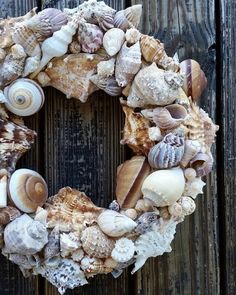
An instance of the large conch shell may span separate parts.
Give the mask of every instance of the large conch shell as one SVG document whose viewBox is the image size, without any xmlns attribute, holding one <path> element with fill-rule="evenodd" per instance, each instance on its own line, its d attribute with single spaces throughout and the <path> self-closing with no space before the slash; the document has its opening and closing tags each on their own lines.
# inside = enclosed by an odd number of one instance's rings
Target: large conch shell
<svg viewBox="0 0 236 295">
<path fill-rule="evenodd" d="M 136 226 L 138 224 L 131 219 L 124 215 L 112 210 L 106 210 L 100 214 L 98 218 L 97 222 L 102 231 L 107 235 L 111 237 L 120 237 L 127 233 L 131 232 Z"/>
<path fill-rule="evenodd" d="M 45 181 L 40 174 L 32 170 L 28 169 L 17 169 L 12 175 L 9 182 L 9 188 L 8 186 L 9 194 L 11 200 L 17 208 L 24 212 L 29 213 L 35 212 L 38 206 L 42 207 L 41 206 L 45 203 L 48 196 L 48 192 L 47 185 Z"/>
<path fill-rule="evenodd" d="M 117 177 L 116 194 L 117 200 L 121 208 L 133 208 L 142 195 L 141 188 L 144 180 L 148 175 L 150 173 L 151 169 L 147 161 L 146 157 L 142 156 L 135 156 L 126 161 L 117 168 Z"/>
<path fill-rule="evenodd" d="M 183 170 L 179 168 L 173 168 L 171 169 L 163 170 L 159 170 L 152 173 L 144 180 L 142 187 L 142 191 L 145 198 L 149 199 L 158 207 L 162 207 L 171 205 L 181 197 L 185 187 L 185 180 Z"/>
<path fill-rule="evenodd" d="M 130 91 L 127 101 L 128 106 L 133 107 L 145 107 L 149 105 L 156 105 L 161 106 L 170 104 L 174 102 L 178 98 L 179 94 L 179 88 L 183 82 L 183 77 L 181 74 L 163 70 L 158 68 L 156 64 L 153 63 L 149 66 L 145 67 L 139 71 L 135 78 Z"/>
<path fill-rule="evenodd" d="M 4 252 L 9 253 L 17 253 L 25 255 L 30 255 L 35 254 L 43 249 L 44 245 L 48 242 L 48 233 L 46 228 L 41 222 L 35 221 L 28 215 L 24 214 L 17 218 L 7 225 L 4 231 L 4 237 L 5 247 Z"/>
<path fill-rule="evenodd" d="M 120 29 L 116 28 L 113 28 L 106 32 L 103 38 L 103 46 L 107 53 L 111 56 L 113 56 L 117 54 L 120 50 L 125 40 L 125 36 L 124 32 Z"/>
<path fill-rule="evenodd" d="M 126 30 L 134 27 L 137 28 L 140 22 L 142 11 L 142 6 L 141 4 L 137 4 L 120 11 L 117 12 L 114 18 L 114 26 L 123 30 L 123 31 L 127 31 Z"/>
<path fill-rule="evenodd" d="M 45 98 L 44 93 L 41 87 L 34 81 L 29 79 L 22 78 L 16 80 L 4 89 L 4 94 L 8 100 L 5 104 L 6 108 L 13 113 L 20 116 L 29 116 L 34 114 L 40 110 L 44 103 Z"/>
<path fill-rule="evenodd" d="M 121 238 L 116 241 L 114 249 L 112 250 L 111 257 L 116 261 L 120 263 L 123 263 L 128 261 L 133 258 L 135 250 L 135 249 L 133 241 L 127 238 L 123 237 L 124 238 Z"/>
</svg>

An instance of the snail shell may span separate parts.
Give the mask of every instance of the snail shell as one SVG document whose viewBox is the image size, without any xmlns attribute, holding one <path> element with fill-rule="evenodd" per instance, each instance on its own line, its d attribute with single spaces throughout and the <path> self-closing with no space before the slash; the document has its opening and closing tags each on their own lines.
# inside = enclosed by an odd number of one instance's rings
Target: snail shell
<svg viewBox="0 0 236 295">
<path fill-rule="evenodd" d="M 108 54 L 111 56 L 113 56 L 119 52 L 125 40 L 125 35 L 123 31 L 121 29 L 117 28 L 112 28 L 104 34 L 103 41 L 103 46 Z"/>
<path fill-rule="evenodd" d="M 22 116 L 29 116 L 35 114 L 43 105 L 45 97 L 44 98 L 44 93 L 41 87 L 35 82 L 29 79 L 22 78 L 17 80 L 16 80 L 4 89 L 4 93 L 7 99 L 7 103 L 5 104 L 8 110 L 17 115 Z"/>
<path fill-rule="evenodd" d="M 114 26 L 123 30 L 124 31 L 125 31 L 130 28 L 135 27 L 137 28 L 139 24 L 142 12 L 142 5 L 138 4 L 139 5 L 134 5 L 123 10 L 117 12 L 114 18 Z"/>
<path fill-rule="evenodd" d="M 129 261 L 134 255 L 135 249 L 133 241 L 127 238 L 121 238 L 116 241 L 114 249 L 112 250 L 111 257 L 116 261 L 120 263 L 123 263 Z"/>
<path fill-rule="evenodd" d="M 12 175 L 9 182 L 9 193 L 11 200 L 17 208 L 24 212 L 29 213 L 35 212 L 38 206 L 42 206 L 45 202 L 47 198 L 48 194 L 47 184 L 44 180 L 41 175 L 34 171 L 27 169 L 17 169 Z"/>
<path fill-rule="evenodd" d="M 93 24 L 87 23 L 81 23 L 79 24 L 78 35 L 78 42 L 80 43 L 82 51 L 86 53 L 93 53 L 97 51 L 102 46 L 103 42 L 103 33 L 101 29 L 97 26 Z"/>
<path fill-rule="evenodd" d="M 199 152 L 200 152 L 201 148 L 201 144 L 196 140 L 187 140 L 185 141 L 184 154 L 180 162 L 181 166 L 186 167 L 192 158 Z"/>
<path fill-rule="evenodd" d="M 213 166 L 213 162 L 212 155 L 209 155 L 205 153 L 199 152 L 190 162 L 190 166 L 195 169 L 198 177 L 201 177 L 206 175 L 211 172 Z"/>
<path fill-rule="evenodd" d="M 179 201 L 178 200 L 178 204 L 180 204 L 182 208 L 183 214 L 185 215 L 189 215 L 193 213 L 195 211 L 196 207 L 195 201 L 192 198 L 188 197 L 181 197 Z"/>
</svg>

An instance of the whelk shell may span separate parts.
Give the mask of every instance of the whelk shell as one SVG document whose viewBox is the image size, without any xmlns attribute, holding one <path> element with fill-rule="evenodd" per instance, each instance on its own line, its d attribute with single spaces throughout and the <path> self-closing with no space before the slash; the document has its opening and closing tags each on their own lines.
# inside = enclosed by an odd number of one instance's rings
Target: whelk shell
<svg viewBox="0 0 236 295">
<path fill-rule="evenodd" d="M 129 261 L 134 255 L 135 249 L 133 241 L 127 238 L 121 238 L 116 241 L 114 249 L 112 250 L 111 257 L 116 261 L 120 263 L 123 263 Z"/>
</svg>

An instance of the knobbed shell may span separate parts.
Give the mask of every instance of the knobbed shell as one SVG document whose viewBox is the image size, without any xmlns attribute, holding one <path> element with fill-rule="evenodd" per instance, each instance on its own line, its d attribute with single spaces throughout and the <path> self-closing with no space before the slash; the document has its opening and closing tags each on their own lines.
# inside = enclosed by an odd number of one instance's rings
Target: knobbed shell
<svg viewBox="0 0 236 295">
<path fill-rule="evenodd" d="M 17 115 L 22 116 L 29 116 L 34 114 L 41 109 L 44 103 L 45 98 L 44 93 L 41 87 L 35 82 L 29 79 L 23 78 L 16 80 L 4 89 L 4 93 L 7 99 L 7 101 L 5 104 L 8 110 Z"/>
<path fill-rule="evenodd" d="M 4 231 L 5 253 L 17 253 L 25 255 L 31 255 L 36 253 L 42 250 L 42 249 L 48 241 L 48 233 L 46 228 L 41 222 L 35 221 L 27 214 L 24 214 L 14 220 L 6 226 Z"/>
<path fill-rule="evenodd" d="M 115 241 L 104 234 L 101 230 L 97 225 L 92 226 L 88 227 L 82 232 L 81 238 L 83 250 L 90 256 L 100 258 L 105 258 L 110 257 L 110 256 L 115 244 Z"/>
<path fill-rule="evenodd" d="M 21 215 L 20 211 L 16 208 L 8 206 L 4 207 L 6 208 L 1 208 L 0 211 L 0 223 L 1 225 L 5 225 L 16 219 L 17 217 L 21 216 Z"/>
<path fill-rule="evenodd" d="M 142 5 L 138 4 L 117 12 L 114 18 L 114 26 L 123 30 L 124 31 L 125 31 L 130 28 L 134 27 L 137 28 L 139 24 L 142 12 Z"/>
<path fill-rule="evenodd" d="M 137 224 L 130 218 L 115 211 L 111 210 L 106 210 L 100 214 L 98 218 L 97 222 L 102 231 L 106 234 L 111 237 L 119 237 L 125 234 L 126 233 L 130 232 L 135 228 Z"/>
<path fill-rule="evenodd" d="M 185 188 L 183 195 L 186 196 L 188 196 L 194 199 L 196 198 L 198 194 L 203 194 L 203 187 L 205 186 L 205 182 L 201 180 L 201 178 L 200 177 L 196 177 L 196 174 L 195 177 L 191 177 L 186 183 Z M 185 176 L 187 179 L 186 174 L 186 173 L 185 172 Z M 190 168 L 188 169 L 193 169 L 191 168 Z M 186 170 L 184 171 L 186 172 Z"/>
<path fill-rule="evenodd" d="M 148 159 L 150 166 L 156 169 L 160 169 L 171 168 L 176 166 L 179 165 L 184 153 L 184 138 L 177 135 L 175 135 L 170 133 L 166 135 L 162 141 L 153 147 L 151 149 L 148 155 Z"/>
<path fill-rule="evenodd" d="M 78 36 L 78 41 L 81 46 L 82 51 L 86 53 L 93 53 L 95 52 L 102 46 L 103 42 L 103 33 L 101 29 L 97 26 L 93 24 L 81 22 L 79 25 L 77 38 Z"/>
<path fill-rule="evenodd" d="M 116 241 L 114 249 L 112 250 L 111 257 L 116 261 L 120 263 L 123 263 L 128 261 L 133 258 L 135 250 L 134 244 L 133 241 L 127 238 L 121 238 Z"/>
<path fill-rule="evenodd" d="M 8 186 L 9 194 L 11 200 L 17 208 L 24 212 L 29 213 L 35 212 L 38 206 L 42 206 L 45 203 L 48 196 L 48 192 L 47 185 L 41 175 L 34 171 L 29 169 L 17 169 L 12 175 L 9 182 L 9 188 Z"/>
<path fill-rule="evenodd" d="M 146 157 L 142 156 L 135 156 L 126 161 L 117 168 L 117 176 L 116 193 L 116 197 L 119 204 L 122 208 L 133 208 L 142 195 L 141 188 L 144 180 L 149 174 L 151 169 L 147 161 Z"/>
<path fill-rule="evenodd" d="M 168 206 L 172 204 L 179 199 L 184 191 L 185 184 L 185 180 L 183 170 L 179 168 L 173 168 L 171 169 L 163 170 L 159 170 L 152 173 L 145 179 L 142 186 L 142 190 L 144 197 L 151 200 L 157 207 L 161 207 Z"/>
<path fill-rule="evenodd" d="M 60 30 L 61 27 L 67 23 L 68 19 L 66 14 L 59 10 L 55 8 L 46 8 L 38 13 L 38 14 L 34 16 L 25 22 L 27 26 L 28 27 L 33 31 L 40 34 L 41 35 L 47 37 L 51 36 L 54 32 Z"/>
<path fill-rule="evenodd" d="M 112 28 L 104 34 L 103 41 L 103 46 L 108 54 L 111 56 L 113 56 L 119 52 L 125 40 L 125 36 L 124 32 L 120 29 L 116 28 Z"/>
</svg>

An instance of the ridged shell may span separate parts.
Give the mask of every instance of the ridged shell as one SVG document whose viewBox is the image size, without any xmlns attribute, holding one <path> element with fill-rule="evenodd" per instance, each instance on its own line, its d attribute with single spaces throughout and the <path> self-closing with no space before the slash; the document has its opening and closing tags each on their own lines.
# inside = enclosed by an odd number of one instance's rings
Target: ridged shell
<svg viewBox="0 0 236 295">
<path fill-rule="evenodd" d="M 2 177 L 0 174 L 0 208 L 3 208 L 7 206 L 7 175 L 4 174 Z M 2 224 L 2 223 L 0 220 L 0 224 Z M 0 219 L 1 220 L 1 217 Z"/>
<path fill-rule="evenodd" d="M 40 110 L 44 103 L 45 98 L 44 93 L 41 87 L 34 81 L 25 78 L 21 78 L 13 82 L 8 86 L 4 90 L 4 94 L 8 100 L 5 104 L 8 110 L 17 115 L 22 116 L 29 116 L 34 114 Z"/>
<path fill-rule="evenodd" d="M 16 208 L 8 206 L 4 207 L 6 208 L 1 208 L 0 211 L 0 223 L 1 225 L 5 225 L 16 219 L 17 217 L 21 216 L 21 212 Z"/>
<path fill-rule="evenodd" d="M 192 214 L 195 210 L 196 209 L 196 205 L 193 199 L 189 197 L 183 197 L 177 202 L 181 205 L 184 215 L 188 215 Z"/>
<path fill-rule="evenodd" d="M 106 93 L 111 96 L 117 96 L 121 95 L 122 91 L 121 87 L 119 86 L 114 77 L 111 77 L 105 78 L 98 75 L 93 75 L 90 79 L 91 82 L 97 86 L 95 87 L 97 87 L 102 90 Z"/>
<path fill-rule="evenodd" d="M 81 247 L 80 238 L 80 231 L 79 233 L 73 232 L 69 232 L 71 233 L 64 233 L 60 234 L 60 253 L 62 257 L 64 257 L 68 256 L 76 250 L 80 248 Z"/>
<path fill-rule="evenodd" d="M 139 41 L 141 37 L 141 33 L 136 28 L 132 28 L 127 30 L 125 36 L 128 46 L 132 45 L 138 42 Z"/>
<path fill-rule="evenodd" d="M 200 177 L 195 177 L 192 179 L 187 181 L 185 185 L 185 189 L 183 195 L 186 196 L 190 197 L 194 199 L 199 195 L 197 194 L 203 194 L 203 187 L 206 185 L 204 181 L 202 181 Z"/>
<path fill-rule="evenodd" d="M 17 253 L 25 255 L 29 255 L 34 254 L 42 250 L 42 249 L 48 241 L 48 234 L 47 230 L 45 226 L 39 222 L 34 220 L 26 214 L 24 214 L 17 218 L 7 225 L 4 231 L 5 252 L 10 253 Z"/>
<path fill-rule="evenodd" d="M 159 218 L 160 218 L 159 214 L 156 212 L 145 212 L 136 220 L 137 224 L 137 227 L 135 228 L 135 232 L 139 234 L 142 234 L 146 232 L 151 230 L 153 224 L 155 224 L 159 222 Z"/>
<path fill-rule="evenodd" d="M 81 47 L 79 43 L 77 43 L 79 42 L 75 40 L 71 42 L 69 46 L 69 52 L 73 54 L 77 54 L 81 52 Z"/>
<path fill-rule="evenodd" d="M 142 5 L 138 4 L 139 5 L 134 5 L 125 9 L 117 12 L 114 18 L 114 26 L 119 28 L 125 31 L 130 28 L 135 27 L 137 28 L 140 22 L 142 11 Z"/>
<path fill-rule="evenodd" d="M 49 233 L 48 238 L 48 242 L 44 248 L 44 256 L 45 260 L 47 260 L 54 257 L 59 255 L 60 253 L 60 232 L 55 228 Z"/>
<path fill-rule="evenodd" d="M 190 163 L 190 167 L 194 168 L 196 171 L 198 177 L 201 177 L 206 175 L 211 172 L 213 165 L 213 158 L 211 154 L 208 154 L 199 152 L 195 157 L 191 159 Z"/>
<path fill-rule="evenodd" d="M 129 47 L 127 46 L 127 42 L 125 42 L 122 47 L 117 57 L 115 72 L 116 81 L 117 81 L 119 86 L 124 87 L 130 83 L 133 79 L 135 75 L 139 70 L 141 66 L 141 54 L 139 42 L 138 42 L 133 45 Z"/>
<path fill-rule="evenodd" d="M 115 241 L 107 236 L 102 232 L 98 226 L 94 225 L 94 226 L 87 227 L 82 233 L 81 238 L 83 250 L 90 256 L 100 258 L 105 258 L 110 257 L 110 256 L 115 244 Z"/>
<path fill-rule="evenodd" d="M 114 249 L 112 250 L 111 257 L 116 261 L 120 263 L 123 263 L 129 261 L 134 255 L 135 249 L 133 241 L 127 238 L 121 238 L 116 241 Z"/>
<path fill-rule="evenodd" d="M 112 58 L 106 61 L 102 61 L 98 63 L 97 68 L 97 74 L 101 77 L 107 77 L 105 78 L 113 76 L 115 68 L 115 63 L 116 59 L 114 58 Z"/>
<path fill-rule="evenodd" d="M 194 140 L 187 140 L 185 141 L 184 150 L 184 154 L 180 162 L 180 163 L 182 167 L 186 167 L 189 163 L 192 158 L 199 152 L 200 152 L 201 146 L 201 145 L 198 141 Z"/>
<path fill-rule="evenodd" d="M 124 215 L 112 210 L 106 210 L 100 214 L 98 218 L 97 222 L 101 230 L 107 235 L 111 237 L 119 237 L 125 234 L 130 232 L 135 228 L 137 224 L 131 219 Z"/>
<path fill-rule="evenodd" d="M 87 23 L 82 23 L 82 21 L 79 25 L 78 32 L 78 42 L 80 43 L 82 51 L 86 53 L 93 53 L 97 51 L 102 46 L 103 42 L 103 33 L 101 29 L 97 26 L 93 24 Z"/>
<path fill-rule="evenodd" d="M 48 196 L 48 192 L 47 185 L 45 181 L 40 174 L 32 170 L 28 169 L 17 169 L 12 175 L 9 182 L 9 195 L 12 201 L 17 208 L 24 212 L 29 213 L 35 212 L 38 206 L 42 206 L 45 203 Z"/>
<path fill-rule="evenodd" d="M 34 56 L 32 57 L 28 57 L 25 62 L 24 70 L 22 76 L 25 77 L 29 75 L 29 74 L 33 72 L 38 68 L 40 60 L 40 57 L 38 56 Z"/>
<path fill-rule="evenodd" d="M 67 15 L 61 11 L 55 8 L 46 8 L 38 13 L 38 14 L 34 16 L 25 22 L 27 26 L 28 27 L 33 31 L 47 37 L 51 36 L 54 32 L 60 30 L 61 27 L 67 23 L 68 19 L 67 20 Z"/>
<path fill-rule="evenodd" d="M 200 65 L 194 60 L 190 59 L 189 59 L 182 61 L 180 64 L 181 71 L 184 75 L 184 81 L 183 88 L 187 96 L 191 96 L 194 101 L 198 100 L 207 85 L 207 80 L 204 73 L 201 69 Z"/>
<path fill-rule="evenodd" d="M 152 65 L 145 67 L 139 71 L 135 78 L 130 91 L 127 101 L 128 106 L 133 107 L 146 107 L 149 105 L 156 105 L 161 106 L 170 104 L 174 102 L 178 98 L 179 92 L 179 88 L 182 84 L 183 78 L 181 74 L 163 70 L 158 68 L 156 64 L 152 62 Z"/>
<path fill-rule="evenodd" d="M 142 156 L 135 156 L 126 161 L 118 167 L 117 172 L 116 196 L 120 207 L 125 208 L 133 208 L 142 195 L 141 188 L 144 180 L 149 174 L 151 170 L 150 166 L 148 164 L 146 157 Z"/>
<path fill-rule="evenodd" d="M 112 29 L 108 31 L 104 34 L 103 41 L 103 46 L 107 53 L 111 56 L 113 56 L 117 54 L 120 50 L 125 40 L 125 36 L 124 32 L 120 29 L 116 28 L 112 28 Z"/>
<path fill-rule="evenodd" d="M 86 277 L 93 277 L 94 275 L 101 274 L 105 274 L 110 273 L 113 269 L 114 268 L 106 267 L 104 264 L 103 260 L 94 257 L 90 258 L 89 256 L 84 256 L 80 263 L 81 267 L 85 273 Z"/>
<path fill-rule="evenodd" d="M 184 138 L 170 133 L 170 134 L 166 135 L 162 141 L 153 147 L 151 149 L 148 155 L 148 159 L 150 166 L 156 169 L 160 169 L 171 168 L 179 165 L 184 153 Z"/>
<path fill-rule="evenodd" d="M 185 183 L 184 175 L 182 169 L 178 168 L 174 168 L 170 169 L 164 170 L 159 170 L 152 173 L 144 180 L 142 187 L 142 191 L 145 198 L 152 200 L 157 207 L 163 207 L 172 204 L 179 199 L 184 191 Z"/>
</svg>

